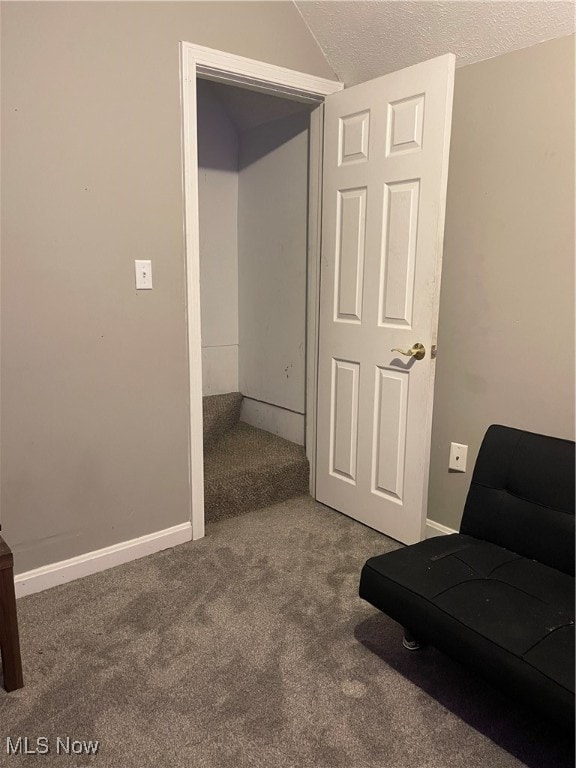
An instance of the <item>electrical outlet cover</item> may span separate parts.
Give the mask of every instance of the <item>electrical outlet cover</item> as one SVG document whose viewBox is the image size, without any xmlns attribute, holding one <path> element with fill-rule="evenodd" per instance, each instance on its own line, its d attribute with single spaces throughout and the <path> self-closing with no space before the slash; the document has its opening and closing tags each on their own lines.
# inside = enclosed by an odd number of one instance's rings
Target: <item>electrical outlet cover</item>
<svg viewBox="0 0 576 768">
<path fill-rule="evenodd" d="M 450 450 L 449 469 L 458 472 L 465 472 L 466 470 L 467 456 L 468 446 L 461 444 L 452 442 Z"/>
</svg>

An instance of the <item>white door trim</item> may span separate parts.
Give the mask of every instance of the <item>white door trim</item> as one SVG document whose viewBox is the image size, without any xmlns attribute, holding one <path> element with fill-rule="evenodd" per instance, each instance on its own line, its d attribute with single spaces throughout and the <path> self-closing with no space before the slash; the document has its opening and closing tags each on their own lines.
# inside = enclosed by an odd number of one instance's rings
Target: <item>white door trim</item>
<svg viewBox="0 0 576 768">
<path fill-rule="evenodd" d="M 303 102 L 321 104 L 326 96 L 343 89 L 342 83 L 313 76 L 229 53 L 187 43 L 181 41 L 180 50 L 184 213 L 186 284 L 185 304 L 186 310 L 190 408 L 189 445 L 190 517 L 193 540 L 204 537 L 203 429 L 202 408 L 202 384 L 198 189 L 196 78 L 200 77 L 277 95 Z M 316 390 L 316 365 L 311 365 L 308 357 L 306 379 L 307 392 Z M 307 307 L 309 318 L 318 316 L 319 295 L 317 289 L 314 296 L 309 291 Z M 311 153 L 317 162 L 321 162 L 321 152 L 312 152 L 312 135 L 317 148 L 319 130 L 313 118 L 311 125 Z M 307 440 L 315 445 L 315 420 L 307 413 Z M 308 251 L 309 259 L 319 261 L 319 249 L 317 244 Z M 318 215 L 318 201 L 316 195 L 313 217 Z"/>
<path fill-rule="evenodd" d="M 193 63 L 195 67 L 195 76 L 274 94 L 300 101 L 321 103 L 327 95 L 343 89 L 343 83 L 318 77 L 229 53 L 205 47 L 182 42 L 181 48 L 189 63 Z"/>
<path fill-rule="evenodd" d="M 324 120 L 324 105 L 322 104 L 311 113 L 309 136 L 309 183 L 307 293 L 306 344 L 306 432 L 305 436 L 306 452 L 310 468 L 310 494 L 316 498 L 316 446 L 317 396 L 319 332 L 321 232 L 323 140 Z"/>
</svg>

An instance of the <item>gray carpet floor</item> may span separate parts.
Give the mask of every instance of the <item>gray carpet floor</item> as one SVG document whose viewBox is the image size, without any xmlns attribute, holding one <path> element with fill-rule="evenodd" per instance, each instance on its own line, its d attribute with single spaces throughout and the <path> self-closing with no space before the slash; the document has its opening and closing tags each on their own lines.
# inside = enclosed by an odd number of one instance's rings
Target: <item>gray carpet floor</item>
<svg viewBox="0 0 576 768">
<path fill-rule="evenodd" d="M 401 649 L 401 628 L 357 597 L 358 574 L 365 559 L 399 545 L 304 496 L 210 526 L 206 538 L 18 601 L 27 687 L 9 695 L 0 690 L 0 764 L 10 766 L 28 765 L 115 768 L 403 768 L 566 768 L 574 763 L 569 737 L 514 705 L 475 676 L 430 647 L 414 654 Z M 5 756 L 6 736 L 94 738 L 102 743 L 97 756 Z"/>
</svg>

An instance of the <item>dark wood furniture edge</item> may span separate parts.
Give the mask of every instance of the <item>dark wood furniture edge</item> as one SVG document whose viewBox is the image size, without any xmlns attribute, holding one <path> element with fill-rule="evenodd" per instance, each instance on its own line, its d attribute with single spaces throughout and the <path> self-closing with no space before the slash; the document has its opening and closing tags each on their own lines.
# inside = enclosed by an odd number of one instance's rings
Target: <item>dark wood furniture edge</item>
<svg viewBox="0 0 576 768">
<path fill-rule="evenodd" d="M 12 551 L 0 535 L 0 650 L 2 661 L 3 678 L 5 690 L 9 692 L 23 687 L 23 678 L 18 627 L 14 580 Z"/>
</svg>

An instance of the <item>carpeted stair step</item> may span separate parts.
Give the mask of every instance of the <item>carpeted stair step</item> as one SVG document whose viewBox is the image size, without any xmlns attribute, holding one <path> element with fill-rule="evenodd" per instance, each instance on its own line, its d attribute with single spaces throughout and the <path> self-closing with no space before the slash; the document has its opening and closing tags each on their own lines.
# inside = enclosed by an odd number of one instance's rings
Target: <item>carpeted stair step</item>
<svg viewBox="0 0 576 768">
<path fill-rule="evenodd" d="M 237 515 L 297 496 L 309 491 L 309 464 L 303 447 L 260 429 L 239 422 L 205 453 L 204 471 L 205 516 L 207 523 Z"/>
<path fill-rule="evenodd" d="M 221 437 L 238 423 L 243 397 L 238 391 L 228 393 L 203 397 L 203 441 L 205 451 L 215 444 Z"/>
</svg>

